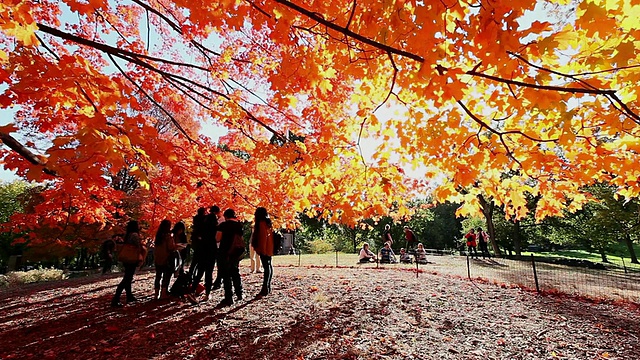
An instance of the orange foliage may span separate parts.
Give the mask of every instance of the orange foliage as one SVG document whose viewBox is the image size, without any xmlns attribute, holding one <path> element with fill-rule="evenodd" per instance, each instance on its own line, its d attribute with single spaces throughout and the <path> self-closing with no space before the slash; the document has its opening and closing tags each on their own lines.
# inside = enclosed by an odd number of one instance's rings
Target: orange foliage
<svg viewBox="0 0 640 360">
<path fill-rule="evenodd" d="M 396 216 L 408 214 L 403 204 L 414 195 L 432 189 L 437 201 L 466 201 L 459 214 L 478 214 L 478 194 L 505 206 L 508 216 L 525 216 L 525 193 L 540 197 L 537 218 L 558 214 L 563 208 L 578 209 L 586 199 L 579 187 L 601 180 L 617 185 L 622 196 L 637 197 L 640 192 L 637 167 L 639 123 L 637 91 L 640 78 L 640 4 L 632 0 L 579 2 L 574 17 L 569 2 L 495 1 L 472 2 L 399 0 L 382 2 L 286 0 L 231 1 L 101 0 L 10 0 L 0 3 L 0 89 L 0 108 L 16 107 L 15 134 L 28 148 L 37 149 L 46 165 L 35 165 L 7 149 L 2 150 L 4 166 L 33 181 L 46 181 L 49 187 L 36 210 L 48 227 L 80 222 L 110 224 L 123 201 L 134 195 L 138 205 L 134 215 L 154 226 L 165 216 L 175 221 L 191 216 L 199 205 L 233 206 L 248 220 L 256 206 L 266 206 L 275 216 L 277 226 L 296 226 L 295 213 L 305 211 L 352 225 L 362 218 L 386 215 L 395 204 L 401 204 Z M 141 186 L 133 194 L 113 189 L 111 179 L 123 169 L 129 169 Z M 41 223 L 32 214 L 15 223 L 27 227 Z M 210 123 L 229 131 L 212 135 Z M 362 146 L 375 148 L 371 158 L 363 155 Z M 531 21 L 533 17 L 545 17 L 547 22 Z"/>
</svg>

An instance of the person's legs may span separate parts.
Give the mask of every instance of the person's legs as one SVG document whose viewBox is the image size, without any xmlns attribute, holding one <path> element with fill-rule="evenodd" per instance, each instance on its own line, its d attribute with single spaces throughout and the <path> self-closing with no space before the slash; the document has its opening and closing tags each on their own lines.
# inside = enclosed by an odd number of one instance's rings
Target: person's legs
<svg viewBox="0 0 640 360">
<path fill-rule="evenodd" d="M 210 261 L 209 261 L 205 264 L 204 268 L 205 268 L 204 272 L 205 280 L 205 289 L 207 297 L 210 293 L 212 288 L 213 279 L 213 276 L 214 262 Z"/>
<path fill-rule="evenodd" d="M 233 284 L 234 292 L 238 300 L 242 300 L 243 294 L 242 288 L 241 277 L 239 271 L 239 262 L 235 262 L 231 264 L 230 271 L 231 279 Z"/>
<path fill-rule="evenodd" d="M 257 254 L 254 249 L 253 246 L 249 246 L 250 268 L 251 273 L 255 273 L 259 272 L 260 265 L 260 261 L 257 258 Z"/>
<path fill-rule="evenodd" d="M 263 284 L 260 294 L 263 295 L 268 295 L 271 291 L 271 281 L 273 270 L 271 260 L 271 256 L 260 255 L 260 259 L 262 264 L 263 270 L 264 271 Z"/>
<path fill-rule="evenodd" d="M 224 299 L 222 304 L 229 305 L 233 303 L 232 278 L 229 263 L 225 260 L 218 262 L 218 270 L 222 279 L 224 291 Z"/>
<path fill-rule="evenodd" d="M 173 266 L 168 266 L 163 269 L 162 273 L 161 292 L 161 298 L 166 298 L 168 295 L 168 289 L 171 278 L 173 274 L 174 270 Z"/>
<path fill-rule="evenodd" d="M 218 269 L 215 280 L 213 282 L 212 289 L 215 290 L 219 289 L 221 288 L 222 278 L 221 273 L 219 267 L 219 262 L 218 264 Z M 213 272 L 213 267 L 212 270 Z"/>
<path fill-rule="evenodd" d="M 131 302 L 136 300 L 132 293 L 132 283 L 135 272 L 137 265 L 135 264 L 127 264 L 129 265 L 125 265 L 125 272 L 124 279 L 125 283 L 124 285 L 124 289 L 126 293 L 127 302 Z"/>
<path fill-rule="evenodd" d="M 155 268 L 154 288 L 154 290 L 159 291 L 162 277 L 164 270 L 164 266 L 160 265 L 156 265 Z"/>
</svg>

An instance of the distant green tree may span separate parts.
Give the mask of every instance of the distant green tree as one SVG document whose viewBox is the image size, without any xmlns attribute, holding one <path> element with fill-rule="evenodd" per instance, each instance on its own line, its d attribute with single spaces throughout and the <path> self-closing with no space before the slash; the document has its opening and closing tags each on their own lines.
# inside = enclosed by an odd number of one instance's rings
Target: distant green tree
<svg viewBox="0 0 640 360">
<path fill-rule="evenodd" d="M 28 183 L 21 181 L 16 181 L 8 183 L 0 183 L 0 223 L 4 224 L 8 222 L 13 214 L 24 210 L 24 205 L 29 193 L 31 187 Z M 20 235 L 7 230 L 3 227 L 0 233 L 0 268 L 4 268 L 7 264 L 8 259 L 12 255 L 17 255 L 21 254 L 24 248 L 24 244 L 13 245 L 13 240 Z"/>
</svg>

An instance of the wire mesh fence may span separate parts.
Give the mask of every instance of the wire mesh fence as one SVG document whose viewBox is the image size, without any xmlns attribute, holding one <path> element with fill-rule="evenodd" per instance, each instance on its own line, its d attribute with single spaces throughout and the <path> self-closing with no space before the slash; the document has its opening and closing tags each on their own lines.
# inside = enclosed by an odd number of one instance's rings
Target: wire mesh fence
<svg viewBox="0 0 640 360">
<path fill-rule="evenodd" d="M 273 262 L 277 266 L 349 267 L 415 270 L 416 277 L 423 272 L 463 277 L 476 281 L 480 280 L 502 286 L 518 286 L 542 292 L 556 292 L 598 299 L 622 300 L 640 303 L 640 271 L 613 264 L 594 269 L 544 262 L 533 257 L 525 257 L 519 260 L 500 258 L 470 258 L 463 256 L 432 252 L 427 258 L 428 264 L 416 264 L 414 260 L 411 264 L 400 263 L 386 264 L 375 262 L 362 264 L 358 262 L 358 255 L 337 252 L 322 254 L 306 254 L 300 253 L 293 255 L 283 255 L 275 256 Z"/>
</svg>

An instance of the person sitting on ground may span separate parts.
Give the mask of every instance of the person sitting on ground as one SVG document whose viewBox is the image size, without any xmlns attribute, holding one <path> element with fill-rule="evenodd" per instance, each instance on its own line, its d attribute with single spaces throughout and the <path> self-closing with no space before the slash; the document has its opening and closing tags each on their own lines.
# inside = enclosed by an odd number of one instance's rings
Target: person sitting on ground
<svg viewBox="0 0 640 360">
<path fill-rule="evenodd" d="M 391 248 L 391 244 L 387 241 L 384 246 L 380 251 L 380 263 L 395 263 L 397 262 L 393 251 Z"/>
<path fill-rule="evenodd" d="M 360 251 L 359 258 L 359 262 L 362 263 L 375 262 L 376 260 L 376 255 L 372 252 L 369 249 L 369 244 L 365 242 L 363 245 L 362 249 Z"/>
<path fill-rule="evenodd" d="M 420 264 L 426 264 L 428 263 L 426 255 L 426 251 L 422 243 L 419 243 L 417 247 L 415 257 L 416 255 L 416 262 Z"/>
<path fill-rule="evenodd" d="M 405 248 L 401 248 L 400 253 L 400 262 L 403 263 L 411 263 L 413 262 L 411 257 L 409 253 L 407 252 L 406 252 Z"/>
</svg>

